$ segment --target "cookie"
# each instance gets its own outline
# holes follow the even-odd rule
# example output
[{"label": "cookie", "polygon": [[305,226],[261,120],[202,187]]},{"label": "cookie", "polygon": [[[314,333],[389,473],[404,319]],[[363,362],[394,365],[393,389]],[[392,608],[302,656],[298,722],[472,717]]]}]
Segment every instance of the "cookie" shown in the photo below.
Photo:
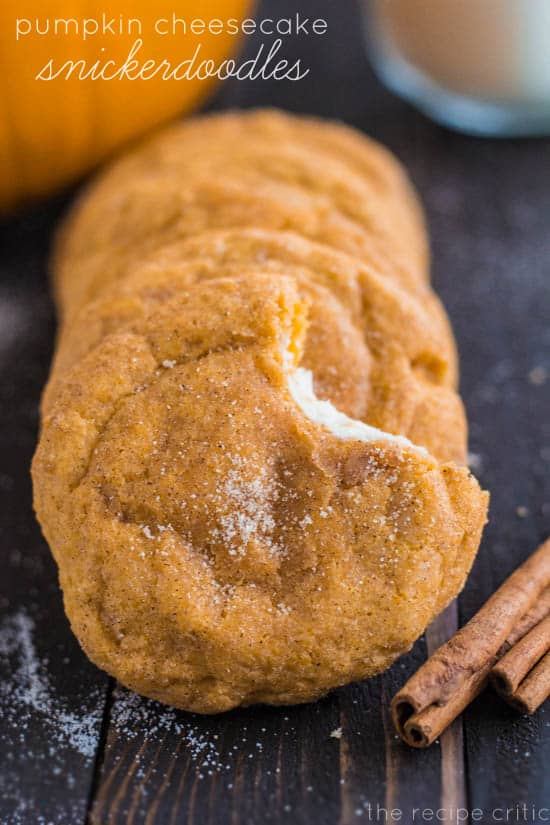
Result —
[{"label": "cookie", "polygon": [[425,238],[417,209],[407,206],[415,202],[408,183],[390,156],[372,148],[376,161],[361,168],[347,162],[345,154],[316,148],[310,134],[345,130],[299,118],[282,118],[288,124],[284,140],[280,133],[281,115],[265,112],[240,115],[217,115],[172,128],[109,171],[75,209],[57,253],[58,288],[63,303],[74,308],[81,290],[83,302],[96,294],[102,284],[111,282],[124,262],[138,261],[141,255],[167,242],[193,236],[206,229],[253,226],[276,229],[289,229],[364,259],[388,277],[414,290],[424,287],[427,276]]},{"label": "cookie", "polygon": [[87,655],[127,686],[149,696],[195,712],[217,712],[242,704],[307,702],[334,687],[381,671],[412,644],[427,624],[460,589],[476,552],[487,503],[467,469],[441,463],[406,440],[379,433],[340,438],[326,425],[316,423],[293,385],[308,312],[293,279],[248,276],[194,285],[181,300],[160,305],[138,332],[123,331],[107,336],[71,369],[46,417],[34,465],[36,505],[46,535],[58,561],[67,612]]},{"label": "cookie", "polygon": [[304,365],[313,371],[316,393],[353,418],[359,418],[390,432],[405,434],[443,460],[464,461],[466,452],[466,425],[462,405],[455,391],[456,368],[454,347],[443,310],[433,295],[422,301],[386,281],[359,261],[290,233],[267,232],[261,229],[209,233],[156,250],[84,307],[62,333],[55,368],[45,399],[55,396],[57,377],[109,334],[125,329],[139,330],[142,319],[194,283],[222,276],[237,277],[248,272],[270,274],[272,278],[294,275],[303,296],[310,298],[309,323],[304,352]]}]

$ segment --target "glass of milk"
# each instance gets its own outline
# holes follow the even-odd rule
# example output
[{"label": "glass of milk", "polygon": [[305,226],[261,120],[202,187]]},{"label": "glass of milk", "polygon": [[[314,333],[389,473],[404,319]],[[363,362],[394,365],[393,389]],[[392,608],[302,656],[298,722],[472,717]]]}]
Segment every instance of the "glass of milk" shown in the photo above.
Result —
[{"label": "glass of milk", "polygon": [[550,133],[550,0],[364,0],[367,6],[369,50],[374,68],[389,88],[415,104],[437,121],[466,132],[482,135],[532,135]]}]

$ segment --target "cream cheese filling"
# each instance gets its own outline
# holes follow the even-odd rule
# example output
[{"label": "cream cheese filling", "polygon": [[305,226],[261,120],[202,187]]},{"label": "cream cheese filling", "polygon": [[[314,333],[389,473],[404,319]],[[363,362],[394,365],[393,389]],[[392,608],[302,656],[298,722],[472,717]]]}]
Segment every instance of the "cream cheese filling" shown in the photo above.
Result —
[{"label": "cream cheese filling", "polygon": [[392,434],[350,417],[340,411],[329,401],[317,398],[314,391],[312,371],[298,367],[289,371],[287,379],[288,386],[291,396],[300,409],[309,420],[328,429],[335,436],[343,440],[355,440],[366,442],[385,441],[422,454],[429,455],[425,448],[416,445],[404,436]]}]

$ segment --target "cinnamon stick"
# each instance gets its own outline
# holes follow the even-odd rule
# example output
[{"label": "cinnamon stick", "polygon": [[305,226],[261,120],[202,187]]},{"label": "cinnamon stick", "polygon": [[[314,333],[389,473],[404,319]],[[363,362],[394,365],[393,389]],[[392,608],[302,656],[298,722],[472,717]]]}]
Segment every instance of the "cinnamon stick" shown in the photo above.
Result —
[{"label": "cinnamon stick", "polygon": [[392,720],[398,733],[412,747],[428,747],[486,685],[490,671],[504,647],[522,624],[524,634],[531,629],[526,625],[530,611],[536,616],[538,612],[538,601],[550,586],[550,538],[509,577],[470,621],[447,642],[441,646],[395,696],[391,705]]},{"label": "cinnamon stick", "polygon": [[492,669],[490,678],[491,683],[498,693],[506,698],[514,694],[532,669],[550,649],[550,614],[539,623],[502,657]]},{"label": "cinnamon stick", "polygon": [[522,683],[513,695],[508,698],[508,701],[521,712],[527,714],[533,713],[550,695],[550,652],[548,652]]},{"label": "cinnamon stick", "polygon": [[514,627],[507,638],[500,653],[502,655],[521,639],[544,618],[550,613],[550,586],[543,592],[532,608],[528,612]]}]

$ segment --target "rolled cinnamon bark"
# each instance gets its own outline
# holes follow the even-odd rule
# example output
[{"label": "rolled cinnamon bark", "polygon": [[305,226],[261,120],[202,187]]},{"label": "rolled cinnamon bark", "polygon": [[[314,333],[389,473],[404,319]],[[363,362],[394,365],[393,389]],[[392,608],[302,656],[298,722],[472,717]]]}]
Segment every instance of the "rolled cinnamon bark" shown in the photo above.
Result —
[{"label": "rolled cinnamon bark", "polygon": [[490,677],[491,683],[497,692],[506,698],[515,693],[523,681],[533,668],[550,649],[550,615],[540,622],[503,656],[492,669]]},{"label": "rolled cinnamon bark", "polygon": [[509,577],[470,621],[446,643],[442,645],[396,695],[391,704],[392,719],[398,734],[412,747],[428,747],[485,686],[490,672],[508,638],[514,636],[521,624],[525,634],[531,629],[525,626],[530,610],[536,616],[538,612],[537,602],[550,586],[550,538]]},{"label": "rolled cinnamon bark", "polygon": [[486,685],[490,668],[490,664],[461,684],[449,700],[443,705],[434,703],[417,713],[413,713],[405,722],[401,733],[392,708],[392,713],[394,724],[404,741],[413,747],[422,748],[428,747],[474,699]]},{"label": "rolled cinnamon bark", "polygon": [[549,651],[522,683],[515,693],[508,700],[513,706],[521,712],[527,714],[533,713],[550,695],[550,653]]},{"label": "rolled cinnamon bark", "polygon": [[516,624],[507,637],[499,655],[503,655],[509,650],[533,628],[541,621],[550,614],[550,587],[547,587],[537,600],[533,606],[523,618]]}]

